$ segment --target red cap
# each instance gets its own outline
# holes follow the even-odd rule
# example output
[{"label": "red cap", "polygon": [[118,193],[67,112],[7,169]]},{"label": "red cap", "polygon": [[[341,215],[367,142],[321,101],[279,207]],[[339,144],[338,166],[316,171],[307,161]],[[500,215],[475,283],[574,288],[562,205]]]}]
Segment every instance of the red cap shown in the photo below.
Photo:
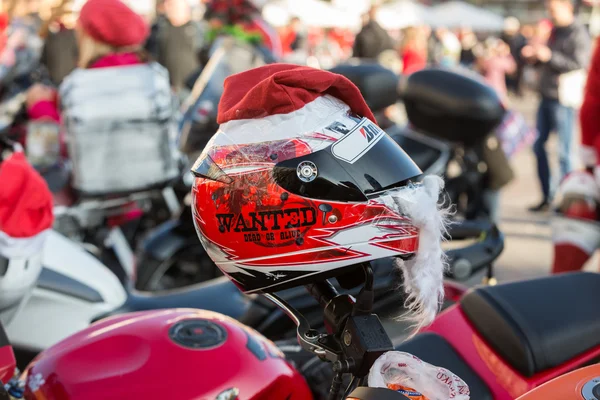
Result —
[{"label": "red cap", "polygon": [[0,164],[0,205],[0,231],[13,238],[25,238],[34,236],[52,227],[53,221],[53,197],[45,181],[39,174],[27,161],[23,153],[15,153],[9,158]]},{"label": "red cap", "polygon": [[376,120],[357,87],[344,76],[326,71],[303,66],[287,64],[271,64],[240,73],[229,77],[225,81],[223,94],[219,105],[217,122],[221,124],[233,120],[261,118],[271,115],[280,114],[287,114],[300,109],[320,96],[329,95],[337,98],[347,104],[354,113],[367,118],[376,123]]},{"label": "red cap", "polygon": [[79,23],[86,33],[96,40],[114,47],[122,47],[138,45],[143,43],[149,35],[149,27],[143,17],[137,14],[124,3],[119,0],[88,0],[81,9],[79,17]]}]

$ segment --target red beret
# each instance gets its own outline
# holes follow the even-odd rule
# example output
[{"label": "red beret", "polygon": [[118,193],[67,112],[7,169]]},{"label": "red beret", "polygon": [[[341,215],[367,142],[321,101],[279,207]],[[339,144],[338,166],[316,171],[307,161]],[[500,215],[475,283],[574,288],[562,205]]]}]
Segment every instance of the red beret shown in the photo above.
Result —
[{"label": "red beret", "polygon": [[145,20],[139,15],[129,8],[126,4],[119,0],[88,0],[81,9],[79,17],[79,22],[84,31],[94,39],[100,42],[116,47],[122,47],[138,45],[143,43],[149,35],[149,27]]}]

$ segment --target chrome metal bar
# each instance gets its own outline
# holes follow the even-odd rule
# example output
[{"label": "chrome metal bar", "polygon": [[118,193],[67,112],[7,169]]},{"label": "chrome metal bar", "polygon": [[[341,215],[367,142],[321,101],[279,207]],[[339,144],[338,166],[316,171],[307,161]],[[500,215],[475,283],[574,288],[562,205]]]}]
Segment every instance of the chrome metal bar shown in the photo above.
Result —
[{"label": "chrome metal bar", "polygon": [[320,339],[327,336],[323,334],[319,334],[316,330],[311,329],[310,325],[304,316],[275,294],[265,294],[263,295],[275,304],[275,305],[281,309],[293,320],[297,327],[297,336],[299,344],[303,349],[331,362],[337,361],[341,356],[331,348],[320,342]]}]

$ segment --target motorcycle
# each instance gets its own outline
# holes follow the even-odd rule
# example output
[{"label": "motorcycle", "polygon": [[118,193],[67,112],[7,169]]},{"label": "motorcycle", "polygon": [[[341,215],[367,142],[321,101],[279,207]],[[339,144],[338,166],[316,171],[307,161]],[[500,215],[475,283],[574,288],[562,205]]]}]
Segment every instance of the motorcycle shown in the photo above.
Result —
[{"label": "motorcycle", "polygon": [[[297,369],[285,358],[285,354],[260,334],[224,316],[205,311],[186,309],[142,312],[105,319],[40,354],[28,367],[22,377],[14,377],[6,386],[8,393],[24,394],[24,399],[75,399],[161,397],[235,399],[241,395],[249,399],[288,399],[339,398],[384,399],[385,391],[365,389],[368,373],[375,360],[385,352],[395,350],[409,353],[429,363],[448,369],[465,381],[472,399],[514,399],[527,393],[522,399],[557,398],[559,382],[578,394],[591,399],[599,382],[589,369],[565,375],[558,380],[550,381],[574,369],[583,367],[597,358],[600,347],[597,325],[600,315],[592,305],[598,300],[596,288],[599,278],[596,274],[580,273],[550,277],[477,289],[464,296],[462,303],[442,313],[431,327],[404,344],[394,347],[376,315],[370,311],[354,313],[356,305],[371,296],[370,266],[364,266],[366,276],[356,304],[346,296],[338,294],[327,280],[305,287],[320,303],[328,328],[326,334],[313,329],[303,315],[275,294],[264,294],[296,323],[298,344],[313,357]],[[4,339],[0,348],[1,373],[4,383],[11,377],[15,362]],[[546,307],[545,300],[559,306],[561,311],[584,310],[574,325],[555,319],[556,307]],[[329,390],[321,391],[319,383],[334,376]],[[321,361],[328,361],[327,368],[312,368]],[[177,365],[185,368],[165,369],[164,365]],[[197,382],[187,371],[204,378]],[[574,284],[579,291],[563,291]],[[532,303],[530,294],[538,295]],[[470,313],[478,311],[477,319]]]},{"label": "motorcycle", "polygon": [[[413,354],[427,362],[445,367],[460,376],[469,386],[472,399],[506,400],[518,398],[534,388],[572,370],[596,362],[600,353],[600,313],[594,305],[600,300],[597,288],[600,283],[600,275],[592,273],[573,273],[477,288],[463,296],[460,302],[448,308],[439,315],[433,324],[413,339],[402,344],[399,349]],[[563,398],[555,393],[546,398]]]},{"label": "motorcycle", "polygon": [[[78,243],[72,241],[53,230],[48,237],[43,256],[43,268],[37,283],[28,300],[6,327],[21,367],[33,358],[36,354],[63,339],[101,319],[129,312],[185,307],[202,308],[230,316],[258,330],[273,340],[293,337],[293,326],[283,313],[262,297],[242,294],[225,276],[183,289],[157,293],[144,293],[133,290],[127,291],[115,275]],[[455,238],[463,237],[467,234],[471,237],[486,236],[485,240],[476,242],[468,247],[448,251],[450,262],[473,265],[491,264],[503,250],[503,236],[495,227],[487,225],[488,231],[482,231],[483,226],[471,226],[471,233],[464,226],[456,229]],[[399,284],[398,276],[393,270],[390,259],[376,263],[375,308],[378,312],[389,312],[402,303],[401,294],[394,290]],[[318,304],[299,287],[282,291],[281,296],[305,314],[307,319],[316,326],[322,326]],[[448,282],[446,286],[448,302],[454,302],[465,290],[462,286]],[[44,326],[43,330],[30,329],[32,321]]]},{"label": "motorcycle", "polygon": [[[346,76],[357,85],[370,108],[377,114],[398,102],[399,88],[413,128],[403,128],[381,118],[382,126],[393,139],[400,144],[426,174],[436,174],[445,177],[448,195],[447,204],[465,204],[464,197],[468,199],[465,206],[457,211],[467,219],[485,218],[482,192],[484,176],[480,171],[482,163],[481,156],[482,144],[502,121],[505,112],[492,88],[470,77],[443,70],[426,70],[413,74],[403,82],[393,72],[376,64],[365,63],[356,65],[341,65],[331,71]],[[215,278],[221,274],[195,239],[189,200],[179,218],[169,221],[148,235],[138,256],[139,263],[135,285],[138,290],[157,291],[177,288]],[[199,154],[218,127],[216,120],[216,108],[227,68],[214,68],[215,74],[204,79],[207,91],[196,90],[196,97],[190,97],[182,128],[181,148],[191,159]],[[461,280],[468,279],[481,268],[459,263],[450,267],[449,276]],[[451,174],[450,164],[458,165],[461,172],[456,176]],[[493,270],[489,267],[486,279],[494,283]]]},{"label": "motorcycle", "polygon": [[[327,322],[327,333],[316,332],[300,313],[275,294],[264,294],[295,321],[298,341],[304,350],[314,357],[302,366],[303,377],[300,372],[273,343],[254,330],[222,315],[202,310],[180,309],[142,312],[105,319],[63,341],[40,354],[27,368],[21,377],[15,377],[6,384],[6,393],[28,399],[91,399],[160,398],[168,396],[186,399],[204,398],[233,399],[240,397],[251,399],[328,399],[351,398],[366,400],[381,399],[382,389],[367,389],[367,375],[371,366],[380,355],[394,348],[379,319],[366,305],[373,300],[373,269],[365,263],[362,289],[356,300],[348,295],[338,294],[328,281],[317,282],[305,287],[319,303]],[[334,372],[332,385],[323,392],[308,369],[319,359],[330,362]],[[7,357],[2,370],[5,381],[14,362]],[[191,374],[204,377],[196,384],[190,386]],[[179,365],[185,369],[163,369],[164,365]],[[345,377],[350,380],[347,389],[342,389]],[[399,399],[406,398],[397,392],[388,391]]]}]

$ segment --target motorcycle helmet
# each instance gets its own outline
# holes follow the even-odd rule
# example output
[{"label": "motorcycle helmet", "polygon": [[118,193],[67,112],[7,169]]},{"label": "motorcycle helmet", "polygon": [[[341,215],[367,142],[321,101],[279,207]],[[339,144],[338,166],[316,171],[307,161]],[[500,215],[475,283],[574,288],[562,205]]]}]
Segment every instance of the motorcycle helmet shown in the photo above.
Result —
[{"label": "motorcycle helmet", "polygon": [[41,272],[42,266],[42,252],[48,231],[52,227],[53,219],[53,207],[52,196],[44,180],[27,161],[23,153],[19,151],[7,156],[5,160],[0,163],[0,195],[0,311],[0,323],[8,324],[21,304],[32,290]]},{"label": "motorcycle helmet", "polygon": [[194,222],[201,242],[216,265],[244,292],[270,292],[339,276],[357,269],[362,263],[386,257],[400,257],[398,264],[403,273],[408,302],[423,320],[433,319],[443,292],[443,264],[440,244],[443,216],[436,206],[442,182],[436,177],[423,178],[419,168],[394,140],[378,127],[372,114],[357,88],[345,77],[326,71],[284,64],[264,66],[229,77],[226,81],[218,112],[219,129],[209,142],[192,169],[196,177],[192,194]]},{"label": "motorcycle helmet", "polygon": [[575,171],[566,176],[559,188],[558,210],[552,221],[552,237],[554,248],[554,255],[553,272],[579,271],[591,256],[600,246],[600,211],[599,207],[600,199],[600,190],[593,174],[588,171]]},{"label": "motorcycle helmet", "polygon": [[209,311],[185,309],[170,309],[139,312],[104,319],[42,352],[29,366],[25,372],[25,399],[68,400],[133,399],[207,399],[226,400],[245,399],[249,400],[278,399],[300,400],[313,399],[309,388],[301,374],[286,361],[282,352],[270,341],[254,330],[226,316]]}]

